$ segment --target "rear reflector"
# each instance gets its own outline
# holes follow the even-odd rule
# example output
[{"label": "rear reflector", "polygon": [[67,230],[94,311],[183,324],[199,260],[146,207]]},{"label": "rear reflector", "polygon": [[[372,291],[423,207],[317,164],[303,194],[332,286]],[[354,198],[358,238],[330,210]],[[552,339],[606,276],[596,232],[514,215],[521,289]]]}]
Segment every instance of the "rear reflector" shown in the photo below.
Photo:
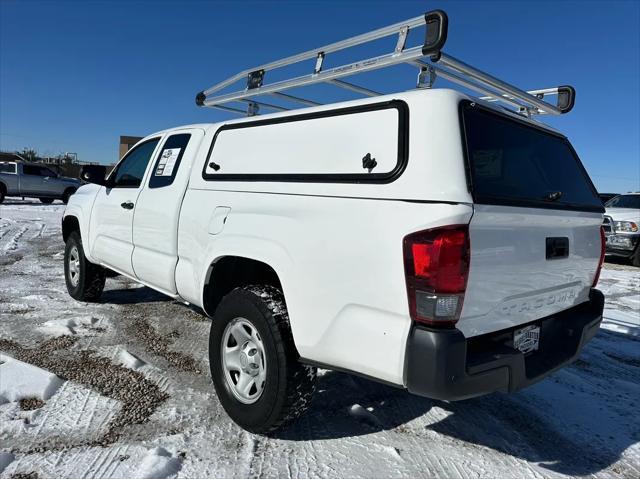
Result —
[{"label": "rear reflector", "polygon": [[599,279],[605,258],[606,246],[606,240],[603,226],[600,226],[600,258],[598,266],[593,280],[592,287],[596,287]]},{"label": "rear reflector", "polygon": [[469,234],[467,225],[454,225],[414,233],[405,237],[403,247],[404,251],[405,271],[410,313],[413,320],[435,326],[451,326],[459,319],[465,293],[469,267]]}]

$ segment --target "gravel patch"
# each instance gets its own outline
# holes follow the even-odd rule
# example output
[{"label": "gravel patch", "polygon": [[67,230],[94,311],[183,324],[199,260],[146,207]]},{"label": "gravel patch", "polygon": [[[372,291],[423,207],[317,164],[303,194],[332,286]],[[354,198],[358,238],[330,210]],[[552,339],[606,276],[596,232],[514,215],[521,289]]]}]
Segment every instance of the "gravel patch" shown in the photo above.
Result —
[{"label": "gravel patch", "polygon": [[146,318],[137,316],[136,318],[132,318],[132,320],[127,328],[127,332],[131,334],[141,341],[147,351],[163,358],[172,366],[182,371],[201,374],[202,370],[200,366],[191,356],[175,351],[169,350],[173,339],[179,337],[179,331],[175,330],[167,334],[162,335],[153,328]]},{"label": "gravel patch", "polygon": [[[170,397],[140,373],[112,363],[109,359],[95,356],[93,351],[89,350],[80,351],[72,349],[77,339],[66,335],[40,342],[36,347],[28,349],[11,340],[0,340],[0,349],[11,352],[16,359],[34,365],[52,372],[63,379],[74,381],[98,392],[102,395],[122,402],[122,408],[109,424],[106,433],[91,445],[98,446],[106,446],[116,441],[127,425],[145,423],[162,402]],[[52,444],[47,450],[72,447],[61,439],[61,444]]]},{"label": "gravel patch", "polygon": [[38,398],[33,397],[31,398],[24,398],[19,401],[19,406],[21,410],[25,411],[29,411],[38,409],[44,406],[45,402]]}]

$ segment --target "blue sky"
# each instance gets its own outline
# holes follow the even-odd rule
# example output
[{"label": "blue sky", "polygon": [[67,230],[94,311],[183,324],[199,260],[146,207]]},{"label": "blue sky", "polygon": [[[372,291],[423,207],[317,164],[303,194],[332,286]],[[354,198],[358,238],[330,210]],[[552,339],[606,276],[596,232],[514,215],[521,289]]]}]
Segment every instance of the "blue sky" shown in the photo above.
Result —
[{"label": "blue sky", "polygon": [[[194,106],[195,93],[246,68],[422,14],[427,9],[442,8],[450,15],[449,40],[444,51],[527,90],[569,83],[577,88],[576,108],[566,116],[546,120],[569,136],[600,191],[640,190],[640,1],[578,2],[563,1],[549,2],[500,1],[494,2],[228,2],[22,1],[0,0],[0,149],[9,150],[33,147],[43,154],[77,151],[80,160],[112,163],[117,160],[119,135],[143,135],[180,124],[221,121],[234,115]],[[412,88],[416,74],[407,66],[391,72],[380,72],[369,77],[369,85],[388,93]],[[325,89],[313,92],[326,102],[350,97],[341,91]],[[354,53],[374,55],[384,51],[367,47]]]}]

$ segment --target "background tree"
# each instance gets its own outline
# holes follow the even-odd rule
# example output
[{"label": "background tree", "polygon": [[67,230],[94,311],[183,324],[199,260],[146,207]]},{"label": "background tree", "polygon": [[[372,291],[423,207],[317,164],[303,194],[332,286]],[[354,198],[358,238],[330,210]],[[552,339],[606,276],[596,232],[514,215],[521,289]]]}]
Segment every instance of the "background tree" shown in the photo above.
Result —
[{"label": "background tree", "polygon": [[38,157],[38,153],[35,149],[25,147],[22,151],[18,152],[18,154],[27,160],[32,161],[33,161]]}]

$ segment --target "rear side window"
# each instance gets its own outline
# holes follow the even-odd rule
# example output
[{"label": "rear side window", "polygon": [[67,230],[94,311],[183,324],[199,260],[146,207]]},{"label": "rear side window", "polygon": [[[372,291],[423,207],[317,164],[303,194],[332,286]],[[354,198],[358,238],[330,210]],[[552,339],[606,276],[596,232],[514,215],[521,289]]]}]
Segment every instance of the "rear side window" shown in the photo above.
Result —
[{"label": "rear side window", "polygon": [[203,179],[217,181],[262,181],[371,182],[384,183],[392,181],[402,173],[407,163],[408,121],[408,108],[404,102],[394,100],[389,102],[225,125],[220,128],[213,139],[208,158],[203,170]]},{"label": "rear side window", "polygon": [[462,106],[463,121],[473,198],[476,203],[563,209],[572,209],[603,212],[602,204],[587,174],[567,139],[487,110],[474,104],[466,103]]},{"label": "rear side window", "polygon": [[38,166],[32,165],[23,165],[23,172],[25,175],[42,176],[47,176],[44,168]]},{"label": "rear side window", "polygon": [[39,168],[31,165],[23,165],[23,174],[28,175],[39,175]]},{"label": "rear side window", "polygon": [[12,163],[0,163],[0,173],[10,173],[15,174],[16,172],[16,164]]},{"label": "rear side window", "polygon": [[183,155],[191,136],[190,134],[177,134],[169,137],[161,149],[155,164],[151,173],[151,177],[149,181],[149,187],[152,188],[164,187],[172,184],[179,168]]}]

